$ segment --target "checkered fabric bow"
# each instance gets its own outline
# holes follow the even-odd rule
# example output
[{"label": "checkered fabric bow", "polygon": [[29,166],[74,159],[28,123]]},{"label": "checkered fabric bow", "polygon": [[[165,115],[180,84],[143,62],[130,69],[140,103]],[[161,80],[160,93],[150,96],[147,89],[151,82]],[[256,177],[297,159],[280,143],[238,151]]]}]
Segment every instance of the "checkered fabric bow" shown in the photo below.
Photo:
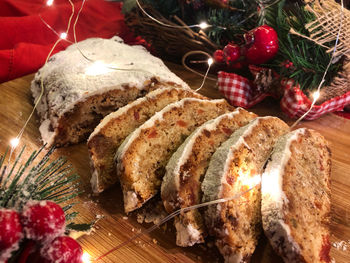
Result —
[{"label": "checkered fabric bow", "polygon": [[[272,94],[264,93],[255,93],[256,89],[253,83],[248,79],[233,73],[227,73],[222,71],[218,73],[218,82],[219,90],[229,101],[232,105],[246,108],[250,108]],[[293,81],[285,81],[281,83],[282,88],[285,90],[284,95],[280,102],[281,109],[291,118],[299,118],[310,109],[312,103],[306,95],[300,90],[299,85],[294,85]],[[344,106],[350,104],[350,91],[342,95],[331,99],[319,105],[315,105],[305,118],[307,120],[312,120],[318,118],[325,113],[343,110]]]}]

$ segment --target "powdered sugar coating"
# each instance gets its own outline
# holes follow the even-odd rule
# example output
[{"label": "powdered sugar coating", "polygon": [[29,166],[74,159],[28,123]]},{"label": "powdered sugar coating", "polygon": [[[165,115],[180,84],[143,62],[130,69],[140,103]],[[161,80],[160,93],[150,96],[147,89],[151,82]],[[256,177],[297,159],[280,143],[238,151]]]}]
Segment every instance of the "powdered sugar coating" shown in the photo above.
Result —
[{"label": "powdered sugar coating", "polygon": [[26,238],[34,240],[41,240],[49,241],[63,234],[65,230],[65,217],[64,212],[60,206],[53,202],[49,201],[28,201],[23,209],[22,214],[22,221],[23,229]]},{"label": "powdered sugar coating", "polygon": [[[168,69],[161,60],[153,56],[146,49],[136,46],[125,45],[119,37],[114,37],[110,39],[91,38],[70,46],[64,51],[59,52],[51,57],[49,62],[43,67],[37,73],[33,82],[40,80],[43,74],[46,96],[37,107],[43,118],[47,112],[47,102],[49,101],[53,111],[60,115],[68,110],[78,101],[92,95],[106,92],[117,87],[122,88],[122,84],[128,84],[136,87],[141,88],[144,82],[154,77],[158,78],[162,82],[170,81],[183,86],[187,86],[183,81],[170,71]],[[119,68],[128,69],[127,71],[119,70],[113,70],[105,74],[95,75],[86,75],[87,68],[92,65],[92,62],[84,58],[79,51],[79,49],[88,57],[95,61],[102,61],[106,64]],[[32,85],[33,96],[36,98],[40,92],[37,86]]]},{"label": "powdered sugar coating", "polygon": [[76,263],[81,262],[81,260],[83,253],[82,249],[78,242],[72,238],[67,236],[60,236],[56,238],[51,242],[44,245],[41,250],[41,255],[50,262],[61,263]]},{"label": "powdered sugar coating", "polygon": [[286,165],[291,156],[290,146],[292,142],[296,140],[301,135],[305,133],[305,129],[303,128],[289,133],[281,137],[279,141],[277,142],[271,155],[271,161],[268,163],[262,176],[261,190],[262,196],[262,207],[261,209],[262,213],[264,230],[273,233],[273,235],[268,234],[271,243],[277,250],[284,249],[279,246],[281,239],[286,240],[291,247],[288,251],[293,251],[293,253],[287,253],[286,257],[289,261],[293,261],[296,254],[299,254],[300,248],[298,244],[293,239],[290,234],[291,232],[290,228],[283,220],[284,217],[283,212],[283,205],[288,203],[288,200],[282,188],[283,182],[283,172]]},{"label": "powdered sugar coating", "polygon": [[7,259],[10,258],[12,252],[18,249],[20,241],[23,237],[19,214],[14,210],[12,209],[0,208],[0,262],[6,262]]},{"label": "powdered sugar coating", "polygon": [[234,132],[228,140],[221,145],[213,155],[210,162],[208,169],[202,184],[203,198],[204,202],[213,200],[221,198],[222,188],[223,190],[223,184],[226,184],[226,173],[229,168],[233,155],[234,149],[239,148],[243,143],[249,150],[249,145],[246,144],[244,137],[250,134],[255,127],[259,124],[260,120],[272,117],[259,117],[250,122],[249,124],[241,128]]},{"label": "powdered sugar coating", "polygon": [[200,238],[201,240],[202,234],[196,227],[195,227],[191,224],[186,225],[186,226],[177,220],[175,223],[175,226],[177,230],[176,240],[176,244],[182,246],[191,246],[197,243]]},{"label": "powdered sugar coating", "polygon": [[[52,56],[47,64],[38,71],[31,85],[31,90],[35,101],[38,99],[41,92],[41,80],[43,80],[44,94],[37,107],[37,111],[41,119],[42,123],[40,127],[40,131],[45,142],[53,143],[55,133],[49,130],[49,126],[56,127],[59,119],[63,114],[72,110],[77,103],[83,102],[88,98],[92,96],[102,94],[115,89],[123,90],[128,86],[142,89],[146,82],[154,78],[161,82],[170,82],[184,87],[188,87],[186,83],[170,71],[160,59],[153,56],[141,46],[131,46],[124,44],[122,39],[118,37],[114,37],[110,39],[94,38],[87,39],[76,44],[71,45],[67,49]],[[88,70],[98,61],[106,71],[99,74],[90,74]],[[87,59],[80,53],[80,49],[87,58]],[[119,68],[123,70],[114,70]]]}]

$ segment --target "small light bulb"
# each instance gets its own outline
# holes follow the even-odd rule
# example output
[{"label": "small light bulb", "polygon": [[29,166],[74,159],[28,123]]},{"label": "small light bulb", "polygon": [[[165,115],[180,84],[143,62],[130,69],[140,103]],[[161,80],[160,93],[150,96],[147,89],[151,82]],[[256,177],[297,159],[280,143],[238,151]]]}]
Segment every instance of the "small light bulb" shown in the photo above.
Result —
[{"label": "small light bulb", "polygon": [[46,6],[51,6],[52,5],[54,0],[48,0],[46,4],[48,5]]},{"label": "small light bulb", "polygon": [[315,102],[316,101],[317,101],[320,96],[320,92],[319,91],[315,91],[312,96],[313,96]]},{"label": "small light bulb", "polygon": [[18,145],[20,141],[19,138],[14,138],[10,140],[10,145],[11,143],[12,148],[16,148]]},{"label": "small light bulb", "polygon": [[213,63],[213,59],[211,58],[209,58],[207,62],[210,67]]},{"label": "small light bulb", "polygon": [[199,26],[201,29],[205,29],[210,26],[205,22],[201,22],[199,25]]},{"label": "small light bulb", "polygon": [[60,38],[62,39],[66,39],[67,37],[67,33],[64,32],[60,34]]},{"label": "small light bulb", "polygon": [[84,251],[82,257],[83,258],[81,258],[83,263],[90,263],[91,261],[91,256],[89,255],[90,254]]},{"label": "small light bulb", "polygon": [[94,63],[88,66],[85,70],[85,74],[90,76],[94,76],[99,75],[106,74],[110,72],[113,72],[114,70],[112,66],[104,63],[105,62],[99,61],[95,61]]}]

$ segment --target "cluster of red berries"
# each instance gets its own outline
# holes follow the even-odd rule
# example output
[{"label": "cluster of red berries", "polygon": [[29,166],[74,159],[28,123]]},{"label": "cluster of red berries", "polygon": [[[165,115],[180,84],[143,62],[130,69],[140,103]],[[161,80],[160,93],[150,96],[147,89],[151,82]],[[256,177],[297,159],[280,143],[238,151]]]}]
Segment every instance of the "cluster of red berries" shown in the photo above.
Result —
[{"label": "cluster of red berries", "polygon": [[244,35],[245,44],[243,46],[239,46],[234,43],[230,43],[225,46],[223,50],[216,50],[213,55],[215,62],[220,63],[226,63],[229,67],[236,68],[240,68],[245,65],[254,64],[261,64],[266,62],[274,57],[278,51],[278,39],[276,31],[271,27],[266,25],[262,25],[250,31]]},{"label": "cluster of red berries", "polygon": [[34,242],[40,253],[40,258],[39,262],[48,263],[58,262],[63,263],[75,263],[82,262],[82,249],[79,243],[68,236],[64,236],[65,226],[65,217],[64,212],[60,206],[53,202],[49,201],[29,201],[20,213],[12,209],[0,208],[0,262],[6,261],[10,256],[12,252],[18,249],[20,241],[25,238]]}]

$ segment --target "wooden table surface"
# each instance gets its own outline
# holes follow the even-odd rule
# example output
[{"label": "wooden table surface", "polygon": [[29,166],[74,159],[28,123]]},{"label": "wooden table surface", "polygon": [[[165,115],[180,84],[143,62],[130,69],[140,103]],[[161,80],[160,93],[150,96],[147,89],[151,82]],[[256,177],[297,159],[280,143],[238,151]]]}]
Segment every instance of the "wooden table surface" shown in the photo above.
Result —
[{"label": "wooden table surface", "polygon": [[[131,237],[140,230],[144,230],[152,225],[148,224],[139,225],[134,214],[127,217],[123,212],[121,191],[118,185],[96,197],[91,195],[89,163],[86,144],[82,143],[78,145],[57,149],[53,157],[66,156],[83,181],[82,186],[85,192],[76,199],[80,203],[74,207],[79,213],[78,222],[89,222],[97,216],[104,216],[97,223],[93,232],[78,239],[84,250],[94,258],[99,256]],[[350,121],[332,114],[328,114],[315,121],[302,122],[298,127],[306,127],[314,129],[323,134],[330,143],[330,147],[332,151],[332,207],[331,240],[337,244],[341,241],[345,241],[344,246],[347,250],[332,247],[331,256],[338,262],[350,262]],[[171,222],[165,228],[159,229],[118,250],[104,258],[101,262],[153,262],[222,262],[221,257],[215,247],[208,247],[200,245],[189,248],[176,247],[174,229]],[[16,136],[25,122],[33,107],[30,89],[30,85],[33,75],[29,75],[0,85],[0,153],[3,153],[8,144],[10,139]],[[26,158],[32,150],[38,149],[41,145],[38,118],[36,113],[30,121],[21,141],[21,145],[26,143],[27,149],[25,156]],[[280,258],[273,253],[267,241],[262,238],[251,262],[283,262]],[[289,124],[294,123],[279,111],[278,102],[268,99],[251,110],[262,116],[271,115],[280,117]],[[192,73],[185,71],[180,65],[168,64],[171,69],[194,88],[199,87],[202,79]],[[215,82],[209,80],[201,91],[204,95],[214,98],[222,98],[215,86]]]}]

